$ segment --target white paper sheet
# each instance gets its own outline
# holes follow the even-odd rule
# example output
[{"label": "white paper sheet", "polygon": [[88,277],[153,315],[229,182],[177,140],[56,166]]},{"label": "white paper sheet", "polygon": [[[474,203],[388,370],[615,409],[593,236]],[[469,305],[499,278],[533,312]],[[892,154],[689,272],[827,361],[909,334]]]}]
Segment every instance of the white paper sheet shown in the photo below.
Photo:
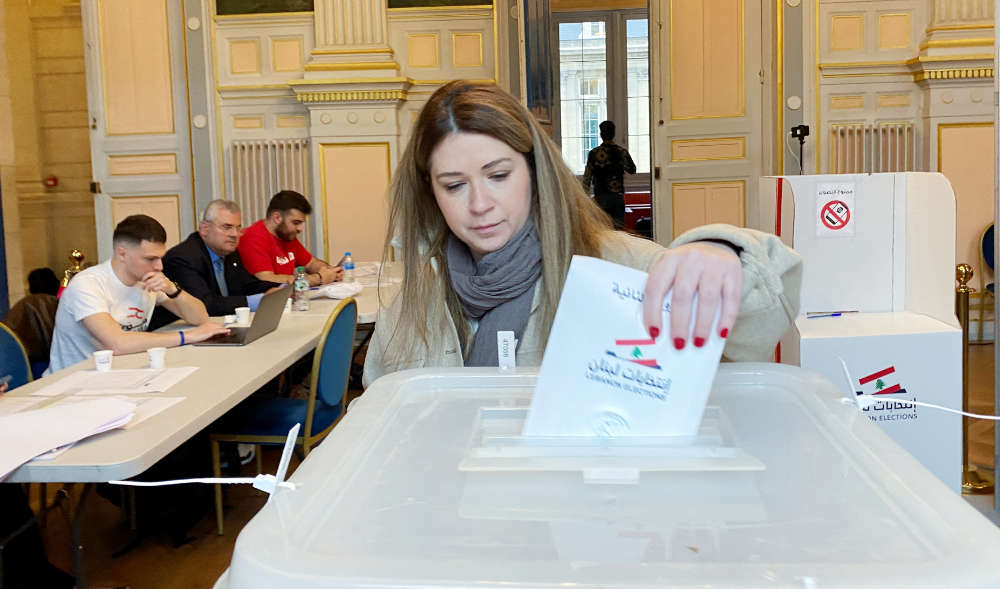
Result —
[{"label": "white paper sheet", "polygon": [[717,334],[718,315],[705,345],[698,349],[689,341],[683,350],[673,349],[669,335],[669,292],[662,316],[663,333],[658,340],[651,340],[642,323],[642,301],[647,273],[594,258],[575,256],[572,260],[548,342],[531,407],[523,431],[524,436],[688,436],[696,434],[725,342]]},{"label": "white paper sheet", "polygon": [[0,416],[0,481],[22,464],[43,453],[85,438],[112,427],[119,427],[130,419],[135,410],[135,403],[115,398],[95,398],[84,403],[64,404],[4,416]]},{"label": "white paper sheet", "polygon": [[47,400],[43,398],[37,398],[29,396],[18,396],[0,395],[0,416],[8,415],[29,409],[34,406]]},{"label": "white paper sheet", "polygon": [[177,367],[157,370],[151,369],[138,369],[112,370],[108,372],[86,371],[78,371],[33,393],[34,396],[55,396],[67,394],[108,395],[124,395],[157,392],[164,392],[197,370],[197,367]]},{"label": "white paper sheet", "polygon": [[[156,397],[152,396],[138,397],[108,397],[122,400],[136,404],[136,408],[131,418],[121,423],[115,423],[109,424],[105,431],[119,427],[123,429],[131,429],[147,419],[184,400],[184,397]],[[60,399],[48,406],[69,405],[92,401],[94,397],[79,394]],[[60,455],[73,446],[75,442],[71,443],[49,451],[34,458],[34,460],[50,460]],[[37,399],[37,401],[44,401],[44,399]]]},{"label": "white paper sheet", "polygon": [[[134,416],[123,429],[131,429],[151,417],[184,400],[184,397],[142,396],[114,396],[108,398],[115,398],[135,404]],[[65,397],[53,403],[50,407],[60,405],[69,405],[92,401],[93,397],[84,392],[71,396]]]}]

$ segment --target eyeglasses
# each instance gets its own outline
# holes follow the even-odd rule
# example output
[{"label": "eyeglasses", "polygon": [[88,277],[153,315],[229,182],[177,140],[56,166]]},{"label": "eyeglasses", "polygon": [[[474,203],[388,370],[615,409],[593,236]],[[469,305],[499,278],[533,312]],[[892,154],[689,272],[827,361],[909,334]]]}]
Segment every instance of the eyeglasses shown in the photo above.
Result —
[{"label": "eyeglasses", "polygon": [[229,233],[234,231],[241,232],[243,226],[239,225],[225,224],[222,225],[212,222],[212,224],[225,233]]}]

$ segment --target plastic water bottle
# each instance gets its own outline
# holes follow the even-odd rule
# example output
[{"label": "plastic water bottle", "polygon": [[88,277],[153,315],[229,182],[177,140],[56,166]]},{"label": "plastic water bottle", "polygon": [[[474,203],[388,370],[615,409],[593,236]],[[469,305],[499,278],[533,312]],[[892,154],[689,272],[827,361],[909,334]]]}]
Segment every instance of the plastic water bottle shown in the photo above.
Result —
[{"label": "plastic water bottle", "polygon": [[308,294],[310,288],[305,269],[303,266],[298,266],[296,269],[295,279],[293,285],[293,297],[294,301],[293,306],[294,310],[299,311],[308,311],[310,306]]},{"label": "plastic water bottle", "polygon": [[343,274],[343,282],[349,282],[354,281],[354,271],[355,267],[350,252],[345,252],[342,264]]}]

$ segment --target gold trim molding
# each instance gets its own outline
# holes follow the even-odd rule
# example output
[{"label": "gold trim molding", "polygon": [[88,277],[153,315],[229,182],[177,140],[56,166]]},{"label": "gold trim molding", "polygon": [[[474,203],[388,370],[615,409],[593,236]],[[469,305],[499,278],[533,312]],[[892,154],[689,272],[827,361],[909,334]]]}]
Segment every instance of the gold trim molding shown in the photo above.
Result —
[{"label": "gold trim molding", "polygon": [[[746,159],[746,138],[741,136],[731,137],[688,139],[675,139],[670,142],[670,152],[671,162],[689,162]],[[686,147],[699,147],[707,149],[715,148],[723,152],[728,146],[737,148],[732,154],[720,155],[711,155],[699,157],[681,157],[680,150]]]},{"label": "gold trim molding", "polygon": [[342,71],[365,70],[396,70],[400,66],[396,63],[391,61],[389,62],[364,62],[342,63],[309,63],[304,66],[305,71]]},{"label": "gold trim molding", "polygon": [[383,48],[365,48],[343,49],[328,49],[318,48],[311,50],[311,55],[339,55],[362,54],[373,54],[386,53],[390,55],[394,54],[394,51],[388,47]]},{"label": "gold trim molding", "polygon": [[403,100],[407,99],[407,91],[399,89],[391,89],[387,90],[354,90],[332,91],[308,91],[296,93],[299,102],[306,103],[329,102],[369,102],[376,101],[385,102]]},{"label": "gold trim molding", "polygon": [[922,50],[931,48],[977,47],[986,46],[992,47],[994,44],[994,37],[983,38],[944,39],[935,39],[926,41],[920,44],[919,49]]},{"label": "gold trim molding", "polygon": [[977,79],[992,78],[994,74],[994,68],[991,66],[988,67],[972,68],[955,68],[931,69],[918,72],[913,75],[914,82],[919,82],[925,80],[964,79]]}]

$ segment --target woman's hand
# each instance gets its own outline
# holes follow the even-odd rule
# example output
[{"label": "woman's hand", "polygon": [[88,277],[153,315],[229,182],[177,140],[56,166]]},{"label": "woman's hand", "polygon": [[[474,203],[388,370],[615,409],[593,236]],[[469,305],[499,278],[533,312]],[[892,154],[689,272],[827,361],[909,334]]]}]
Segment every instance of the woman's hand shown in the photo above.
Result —
[{"label": "woman's hand", "polygon": [[[673,290],[670,317],[670,337],[676,349],[682,349],[691,338],[696,347],[702,347],[709,337],[715,315],[721,304],[721,312],[717,336],[725,338],[735,322],[739,309],[742,287],[742,264],[733,249],[723,244],[702,241],[690,243],[667,250],[651,269],[644,293],[643,322],[652,337],[657,338],[662,331],[661,319],[664,297],[668,291]],[[693,298],[697,292],[699,304],[693,332],[688,334]]]}]

